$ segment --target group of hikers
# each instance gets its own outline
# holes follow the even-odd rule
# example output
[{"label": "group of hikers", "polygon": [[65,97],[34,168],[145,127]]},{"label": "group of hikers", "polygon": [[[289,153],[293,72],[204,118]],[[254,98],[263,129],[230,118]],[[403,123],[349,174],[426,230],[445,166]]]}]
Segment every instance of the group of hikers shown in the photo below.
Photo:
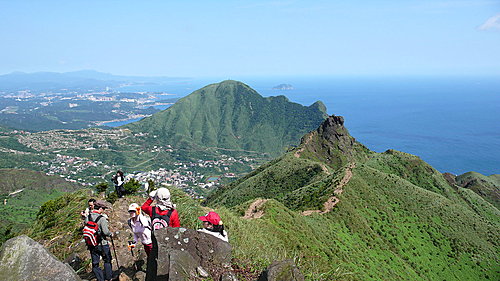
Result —
[{"label": "group of hikers", "polygon": [[[176,205],[172,203],[170,193],[167,188],[162,187],[151,192],[148,199],[140,206],[136,203],[129,204],[128,211],[129,215],[128,224],[133,234],[133,241],[129,241],[129,250],[135,248],[137,243],[141,243],[147,256],[147,269],[146,280],[155,280],[156,275],[158,252],[158,245],[154,234],[155,230],[167,227],[180,227],[179,213],[176,209]],[[80,213],[86,222],[83,231],[86,243],[91,256],[93,273],[98,281],[112,279],[112,268],[111,264],[112,258],[109,244],[111,241],[113,248],[113,233],[109,230],[108,219],[105,211],[111,207],[111,204],[103,200],[90,199],[88,202],[89,207],[84,211]],[[198,217],[203,223],[203,228],[197,231],[206,233],[228,242],[228,236],[220,217],[216,212],[210,212],[204,216]],[[101,258],[104,260],[104,271],[98,266]]]}]

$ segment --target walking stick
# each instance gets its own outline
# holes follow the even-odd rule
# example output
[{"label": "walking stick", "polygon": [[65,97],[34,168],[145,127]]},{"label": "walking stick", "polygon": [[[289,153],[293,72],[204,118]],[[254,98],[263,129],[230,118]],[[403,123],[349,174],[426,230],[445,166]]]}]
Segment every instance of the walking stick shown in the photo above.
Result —
[{"label": "walking stick", "polygon": [[138,271],[139,271],[138,265],[137,264],[137,260],[135,256],[133,251],[133,247],[130,247],[130,246],[135,243],[132,241],[128,241],[129,247],[131,254],[134,260],[134,266],[137,272]]},{"label": "walking stick", "polygon": [[115,247],[114,243],[113,236],[111,236],[111,241],[113,249],[115,255],[115,259],[117,264],[118,270],[120,270],[120,268],[118,260],[118,256],[117,256]]}]

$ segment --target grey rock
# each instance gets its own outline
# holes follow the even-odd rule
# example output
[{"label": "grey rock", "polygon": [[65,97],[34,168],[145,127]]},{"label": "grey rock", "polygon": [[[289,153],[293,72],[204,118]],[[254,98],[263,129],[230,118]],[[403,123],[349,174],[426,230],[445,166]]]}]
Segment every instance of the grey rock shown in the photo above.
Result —
[{"label": "grey rock", "polygon": [[[201,267],[206,270],[207,274],[214,268],[224,268],[223,264],[230,264],[231,260],[231,245],[211,235],[190,229],[174,228],[165,228],[155,231],[156,240],[158,241],[157,280],[187,280],[197,275],[197,267]],[[180,241],[189,241],[189,243],[180,243]],[[219,279],[219,276],[212,276],[212,278]]]},{"label": "grey rock", "polygon": [[0,280],[7,280],[14,281],[21,280],[25,281],[32,280],[49,280],[62,281],[81,280],[74,270],[68,265],[60,261],[52,254],[40,244],[28,237],[23,235],[11,239],[4,243],[0,252]]},{"label": "grey rock", "polygon": [[198,266],[196,269],[199,275],[200,276],[204,278],[205,278],[209,277],[209,273],[203,268],[204,267]]},{"label": "grey rock", "polygon": [[220,281],[238,281],[237,277],[236,276],[233,272],[225,272],[221,277]]},{"label": "grey rock", "polygon": [[276,261],[271,264],[259,277],[258,281],[304,281],[304,277],[292,260],[286,260],[282,261]]}]

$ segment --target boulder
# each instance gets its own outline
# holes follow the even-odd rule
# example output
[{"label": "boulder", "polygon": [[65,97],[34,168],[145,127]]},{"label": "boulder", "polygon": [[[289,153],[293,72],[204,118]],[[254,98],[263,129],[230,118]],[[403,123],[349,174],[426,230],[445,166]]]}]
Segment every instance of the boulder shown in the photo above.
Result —
[{"label": "boulder", "polygon": [[0,251],[0,280],[9,280],[13,281],[20,280],[59,280],[64,281],[77,280],[81,280],[74,270],[68,265],[60,261],[51,253],[40,244],[28,237],[23,235],[11,239],[4,243]]},{"label": "boulder", "polygon": [[304,281],[304,277],[292,260],[286,260],[282,261],[276,261],[271,264],[259,277],[258,281]]},{"label": "boulder", "polygon": [[[206,270],[214,280],[218,280],[223,272],[229,270],[231,262],[231,248],[230,244],[209,234],[204,233],[189,229],[181,228],[165,228],[155,231],[155,235],[158,246],[157,273],[157,280],[187,280],[199,274],[197,268],[201,267]],[[148,274],[155,274],[151,272],[152,268],[148,265]]]}]

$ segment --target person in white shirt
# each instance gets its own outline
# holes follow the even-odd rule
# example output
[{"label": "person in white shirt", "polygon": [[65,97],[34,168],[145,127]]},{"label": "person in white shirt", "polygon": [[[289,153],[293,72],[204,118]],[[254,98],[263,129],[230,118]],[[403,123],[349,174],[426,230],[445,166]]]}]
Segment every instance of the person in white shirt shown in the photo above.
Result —
[{"label": "person in white shirt", "polygon": [[137,203],[133,203],[129,206],[128,210],[130,217],[128,223],[133,233],[134,239],[133,244],[129,244],[129,249],[135,248],[135,244],[140,241],[143,245],[146,253],[149,257],[153,246],[152,244],[151,231],[151,222],[150,218],[146,216],[141,213],[141,207]]},{"label": "person in white shirt", "polygon": [[112,180],[115,186],[115,191],[119,198],[122,198],[124,195],[125,191],[124,186],[125,178],[123,172],[119,170],[112,178]]},{"label": "person in white shirt", "polygon": [[205,228],[197,230],[200,232],[203,232],[214,236],[226,242],[228,242],[228,235],[226,231],[224,230],[224,226],[222,221],[219,215],[215,212],[209,212],[204,216],[200,216],[199,219],[204,222],[203,223],[203,227]]}]

